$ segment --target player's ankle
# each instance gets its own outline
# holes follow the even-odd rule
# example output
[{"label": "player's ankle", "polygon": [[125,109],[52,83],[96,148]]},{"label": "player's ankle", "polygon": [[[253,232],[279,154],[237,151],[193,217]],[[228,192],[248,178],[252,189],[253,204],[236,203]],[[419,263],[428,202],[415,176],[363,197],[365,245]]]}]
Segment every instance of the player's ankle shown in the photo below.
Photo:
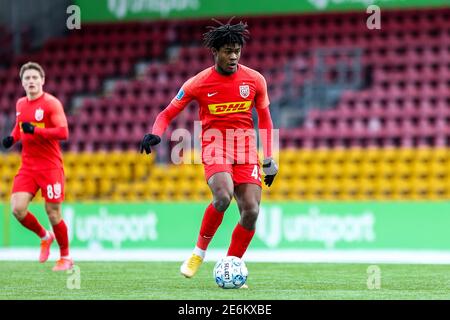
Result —
[{"label": "player's ankle", "polygon": [[48,240],[49,240],[50,236],[50,234],[48,230],[46,230],[46,234],[42,237],[41,236],[41,240],[45,240],[43,241]]},{"label": "player's ankle", "polygon": [[201,257],[203,259],[204,259],[206,252],[207,251],[200,248],[197,246],[196,246],[193,251],[194,254]]}]

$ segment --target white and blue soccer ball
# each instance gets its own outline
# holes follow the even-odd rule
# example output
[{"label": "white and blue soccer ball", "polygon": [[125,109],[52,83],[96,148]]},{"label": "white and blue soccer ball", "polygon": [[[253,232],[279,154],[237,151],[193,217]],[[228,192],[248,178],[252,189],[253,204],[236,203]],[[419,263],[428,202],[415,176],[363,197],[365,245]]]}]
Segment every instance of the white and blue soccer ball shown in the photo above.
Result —
[{"label": "white and blue soccer ball", "polygon": [[248,271],[246,266],[243,260],[237,257],[233,256],[228,256],[219,260],[216,264],[213,271],[213,275],[216,283],[220,287],[224,289],[237,289],[241,287],[246,282],[248,275]]}]

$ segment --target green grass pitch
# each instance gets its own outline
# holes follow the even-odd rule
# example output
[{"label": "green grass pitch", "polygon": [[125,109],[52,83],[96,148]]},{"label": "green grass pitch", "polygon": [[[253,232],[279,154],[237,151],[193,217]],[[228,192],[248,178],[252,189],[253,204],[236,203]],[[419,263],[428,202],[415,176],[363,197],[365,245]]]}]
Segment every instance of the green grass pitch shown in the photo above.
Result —
[{"label": "green grass pitch", "polygon": [[193,279],[186,279],[179,274],[180,263],[170,262],[81,262],[75,263],[80,269],[80,289],[68,289],[67,285],[70,274],[64,272],[56,273],[51,271],[53,261],[42,264],[35,262],[14,262],[0,261],[0,299],[142,299],[165,300],[226,300],[231,299],[242,300],[253,299],[257,300],[348,299],[450,299],[450,276],[449,267],[445,265],[406,265],[382,264],[378,265],[381,271],[381,288],[369,290],[367,286],[367,264],[314,264],[292,263],[262,263],[248,262],[249,276],[248,281],[249,289],[225,290],[217,287],[212,277],[213,262],[209,262],[202,265],[198,274]]}]

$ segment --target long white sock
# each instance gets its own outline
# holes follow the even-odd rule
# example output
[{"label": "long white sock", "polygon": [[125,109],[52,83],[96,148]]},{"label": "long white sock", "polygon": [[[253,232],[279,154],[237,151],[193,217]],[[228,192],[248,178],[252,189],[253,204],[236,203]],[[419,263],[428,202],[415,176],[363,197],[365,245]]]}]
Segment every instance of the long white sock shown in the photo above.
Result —
[{"label": "long white sock", "polygon": [[200,249],[200,248],[196,246],[193,251],[193,253],[197,255],[198,256],[199,256],[203,259],[204,259],[206,252],[206,250]]},{"label": "long white sock", "polygon": [[44,237],[41,237],[41,240],[48,240],[50,238],[50,234],[48,230],[46,230],[46,233]]}]

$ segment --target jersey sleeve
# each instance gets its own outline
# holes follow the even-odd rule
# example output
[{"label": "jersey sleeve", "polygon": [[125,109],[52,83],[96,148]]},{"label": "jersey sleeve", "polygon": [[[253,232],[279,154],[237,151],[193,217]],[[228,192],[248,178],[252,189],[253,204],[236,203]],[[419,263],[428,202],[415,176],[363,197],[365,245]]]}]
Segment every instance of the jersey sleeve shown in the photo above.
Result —
[{"label": "jersey sleeve", "polygon": [[66,127],[68,126],[66,117],[64,111],[64,109],[60,101],[55,99],[51,104],[52,110],[51,121],[53,126],[56,127]]},{"label": "jersey sleeve", "polygon": [[186,81],[180,89],[177,94],[172,100],[170,104],[180,109],[184,109],[191,101],[195,99],[196,93],[196,77],[193,77]]},{"label": "jersey sleeve", "polygon": [[16,122],[13,129],[11,133],[12,138],[13,136],[14,142],[14,143],[20,140],[20,130],[18,121],[16,119]]},{"label": "jersey sleeve", "polygon": [[257,73],[256,80],[256,88],[255,103],[255,107],[258,109],[263,109],[269,106],[270,103],[267,90],[267,84],[265,79],[261,74]]},{"label": "jersey sleeve", "polygon": [[162,135],[165,131],[170,123],[170,122],[183,110],[176,107],[171,103],[163,111],[159,113],[155,121],[152,129],[152,133],[161,137]]},{"label": "jersey sleeve", "polygon": [[35,127],[35,134],[39,135],[47,139],[64,140],[68,139],[68,126],[67,121],[62,104],[56,99],[50,103],[50,107],[51,113],[50,119],[52,127],[48,128],[41,128]]},{"label": "jersey sleeve", "polygon": [[272,156],[272,151],[273,147],[272,143],[273,137],[273,124],[270,113],[269,108],[257,108],[258,119],[259,127],[260,138],[262,143],[263,148],[264,158],[268,158]]},{"label": "jersey sleeve", "polygon": [[[20,140],[21,136],[20,135],[20,130],[19,125],[18,116],[16,115],[16,121],[13,130],[12,129],[11,136],[13,137],[14,141],[14,143]],[[18,102],[16,105],[16,113],[17,115],[19,112]]]}]

